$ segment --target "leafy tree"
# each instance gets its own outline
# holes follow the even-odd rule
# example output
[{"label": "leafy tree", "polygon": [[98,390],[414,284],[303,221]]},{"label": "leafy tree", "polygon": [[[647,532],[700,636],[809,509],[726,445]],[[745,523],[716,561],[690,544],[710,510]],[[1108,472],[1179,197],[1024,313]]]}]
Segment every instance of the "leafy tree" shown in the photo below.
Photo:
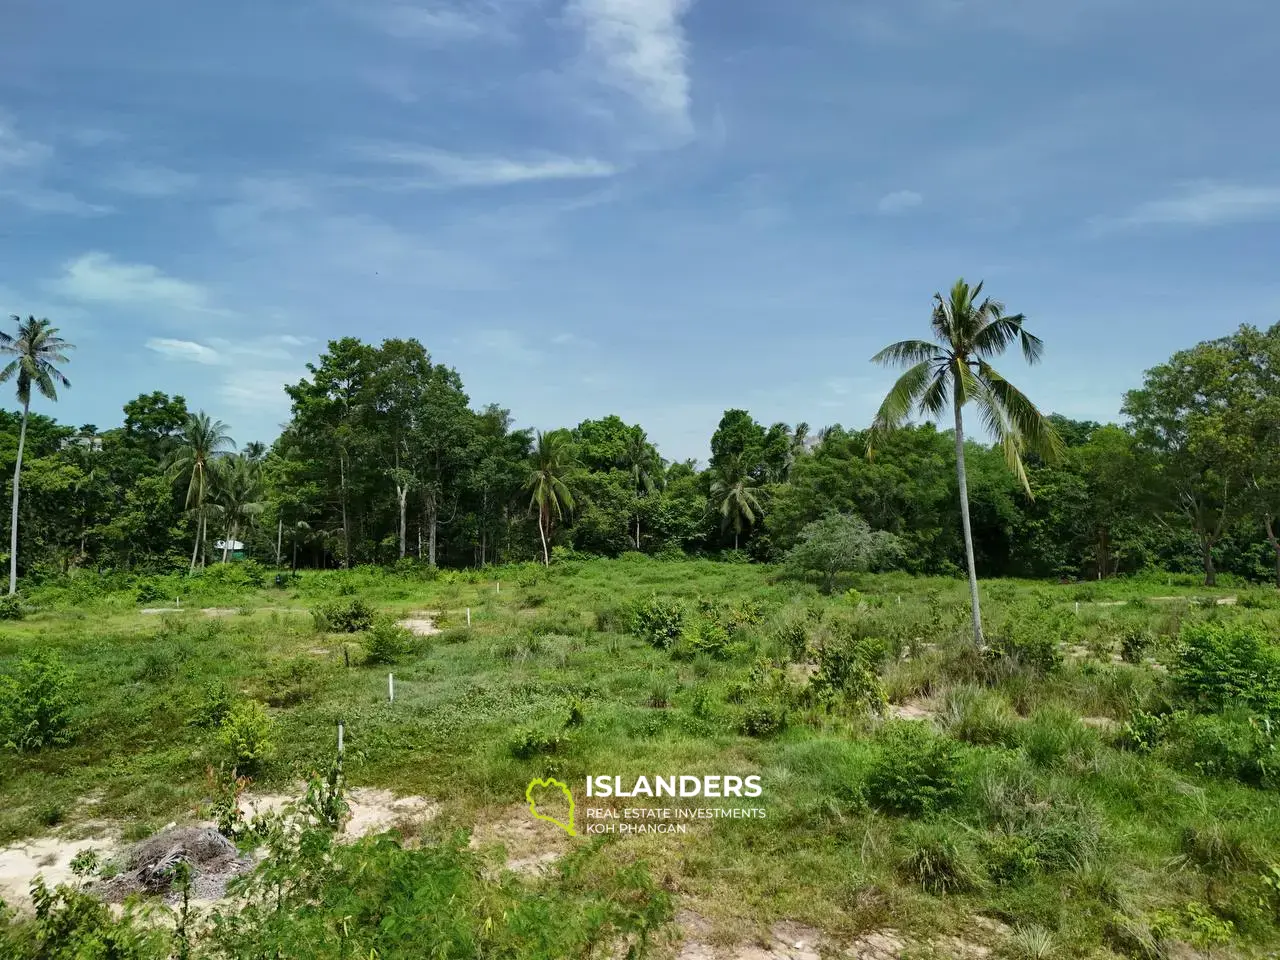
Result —
[{"label": "leafy tree", "polygon": [[0,353],[14,357],[0,372],[0,384],[16,378],[16,394],[22,409],[22,419],[15,465],[11,508],[9,595],[15,594],[17,589],[18,523],[22,461],[33,385],[45,398],[57,402],[57,386],[70,387],[70,382],[55,364],[67,362],[66,352],[75,347],[58,336],[58,330],[46,319],[37,319],[32,315],[25,321],[14,315],[10,318],[17,326],[17,336],[0,330]]},{"label": "leafy tree", "polygon": [[711,440],[711,451],[710,468],[713,472],[722,471],[730,460],[736,460],[735,470],[758,481],[762,479],[762,464],[766,434],[764,428],[752,418],[746,410],[732,409],[725,412]]},{"label": "leafy tree", "polygon": [[638,426],[631,429],[618,464],[626,471],[632,483],[637,500],[637,506],[635,514],[635,533],[634,546],[637,551],[641,549],[641,528],[640,503],[647,496],[655,492],[663,481],[663,463],[654,446],[650,444],[643,430]]},{"label": "leafy tree", "polygon": [[713,470],[710,491],[710,505],[721,516],[721,530],[734,529],[734,549],[738,551],[742,532],[753,527],[763,514],[755,482],[745,471],[741,458],[728,453]]},{"label": "leafy tree", "polygon": [[1162,520],[1165,513],[1181,515],[1198,540],[1206,586],[1216,584],[1215,549],[1231,521],[1246,505],[1257,435],[1258,385],[1239,340],[1239,335],[1200,343],[1196,347],[1176,353],[1170,360],[1147,371],[1141,388],[1127,392],[1122,410],[1130,417],[1141,449],[1155,458],[1156,517]]},{"label": "leafy tree", "polygon": [[566,511],[572,511],[575,505],[574,493],[567,482],[567,477],[572,465],[570,449],[571,437],[567,431],[538,432],[525,488],[531,495],[530,510],[536,512],[542,545],[544,564],[549,566],[549,550],[548,541],[551,534],[553,519],[561,519]]},{"label": "leafy tree", "polygon": [[901,542],[893,534],[872,530],[864,519],[851,514],[831,514],[804,527],[796,544],[787,554],[787,563],[799,572],[819,574],[825,592],[832,591],[838,574],[863,572],[884,567],[901,555]]},{"label": "leafy tree", "polygon": [[988,298],[980,300],[983,283],[971,288],[961,278],[946,297],[935,293],[932,325],[936,341],[904,340],[883,349],[872,361],[909,367],[885,397],[872,428],[876,437],[901,426],[915,408],[933,419],[942,415],[950,402],[954,414],[956,465],[975,642],[984,645],[965,462],[963,407],[973,401],[982,421],[1005,455],[1006,463],[1029,495],[1030,489],[1022,454],[1029,448],[1047,458],[1057,457],[1063,444],[1050,423],[1028,398],[990,365],[989,359],[1003,353],[1014,341],[1020,342],[1024,357],[1030,365],[1038,361],[1044,348],[1041,340],[1024,330],[1024,315],[1005,315],[1003,304]]},{"label": "leafy tree", "polygon": [[213,472],[214,502],[220,512],[224,526],[224,545],[222,562],[226,563],[237,539],[262,513],[266,506],[262,499],[262,473],[260,463],[242,454],[232,454],[215,461],[216,466]]},{"label": "leafy tree", "polygon": [[185,480],[187,485],[184,501],[185,508],[193,513],[196,531],[189,570],[193,572],[206,536],[208,512],[215,483],[214,464],[216,459],[234,448],[234,442],[227,432],[227,425],[202,411],[189,415],[169,463],[170,481],[176,483]]}]

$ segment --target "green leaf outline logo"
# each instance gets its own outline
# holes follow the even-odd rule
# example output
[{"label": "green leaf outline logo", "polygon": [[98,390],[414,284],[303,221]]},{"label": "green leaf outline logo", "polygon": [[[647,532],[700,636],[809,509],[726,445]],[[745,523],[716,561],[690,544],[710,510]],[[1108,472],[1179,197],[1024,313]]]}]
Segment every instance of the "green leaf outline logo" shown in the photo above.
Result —
[{"label": "green leaf outline logo", "polygon": [[[570,836],[577,836],[574,821],[574,814],[575,804],[571,791],[567,785],[554,778],[535,779],[530,782],[526,790],[526,799],[529,805],[529,812],[536,819],[551,823],[561,828]],[[552,788],[558,788],[564,795],[568,802],[569,812],[569,821],[567,825],[554,817],[538,812],[533,794],[535,787]]]}]

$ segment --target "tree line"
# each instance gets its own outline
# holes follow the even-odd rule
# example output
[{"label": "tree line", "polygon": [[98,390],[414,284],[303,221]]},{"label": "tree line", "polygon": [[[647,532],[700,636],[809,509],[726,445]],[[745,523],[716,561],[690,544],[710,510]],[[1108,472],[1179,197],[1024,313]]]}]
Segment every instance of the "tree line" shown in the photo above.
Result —
[{"label": "tree line", "polygon": [[[0,375],[17,386],[18,412],[0,411],[0,469],[13,476],[10,560],[12,579],[47,577],[75,569],[190,569],[229,559],[237,541],[260,562],[299,568],[401,562],[461,566],[579,554],[723,554],[744,559],[777,560],[796,544],[806,526],[833,513],[856,515],[902,544],[893,563],[915,573],[1098,579],[1150,568],[1202,572],[1210,585],[1222,571],[1253,579],[1280,578],[1280,328],[1251,328],[1177,352],[1123,398],[1124,423],[1104,424],[1043,415],[990,361],[1013,345],[1032,363],[1043,347],[1003,306],[961,283],[934,301],[931,341],[901,341],[875,359],[907,368],[868,428],[758,422],[744,409],[727,410],[711,437],[708,464],[664,459],[641,426],[611,415],[543,433],[515,427],[508,408],[473,405],[456,370],[438,361],[415,339],[337,339],[288,387],[292,416],[274,443],[236,445],[223,422],[164,392],[145,393],[126,403],[118,427],[69,426],[31,408],[33,396],[55,401],[71,347],[47,320],[13,318],[18,332],[0,336],[0,351],[13,357]],[[974,410],[989,442],[966,437],[962,410]]]}]

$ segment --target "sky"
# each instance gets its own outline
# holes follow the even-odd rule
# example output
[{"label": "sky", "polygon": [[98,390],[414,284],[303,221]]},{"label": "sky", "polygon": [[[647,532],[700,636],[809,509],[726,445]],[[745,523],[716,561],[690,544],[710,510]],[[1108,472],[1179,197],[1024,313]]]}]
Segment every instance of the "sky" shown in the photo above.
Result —
[{"label": "sky", "polygon": [[5,0],[0,15],[0,314],[48,316],[78,348],[66,370],[73,387],[35,409],[76,424],[118,425],[121,404],[143,391],[166,390],[228,422],[237,441],[274,439],[290,410],[281,384],[298,381],[331,337],[415,337],[462,376],[472,403],[509,406],[519,425],[548,429],[614,413],[643,425],[668,459],[704,458],[722,410],[743,406],[762,422],[866,425],[895,375],[868,361],[888,341],[927,335],[931,296],[961,278],[979,280],[1047,342],[1045,361],[1033,369],[1011,354],[1001,368],[1046,410],[1102,421],[1117,419],[1123,392],[1174,351],[1238,327],[1280,322],[1280,129],[1273,62],[1280,51],[1280,5],[1246,0],[432,0],[228,0],[210,5],[162,0]]}]

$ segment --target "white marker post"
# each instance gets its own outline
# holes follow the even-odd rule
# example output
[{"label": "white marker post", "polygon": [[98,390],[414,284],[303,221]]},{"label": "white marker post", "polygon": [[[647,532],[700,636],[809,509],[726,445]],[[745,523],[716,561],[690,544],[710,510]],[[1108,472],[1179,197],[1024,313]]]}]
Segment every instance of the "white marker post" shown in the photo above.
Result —
[{"label": "white marker post", "polygon": [[500,593],[501,585],[500,586],[500,581],[496,581],[496,593]]},{"label": "white marker post", "polygon": [[394,675],[389,673],[388,678],[388,682],[389,702],[394,702],[395,691],[394,688]]},{"label": "white marker post", "polygon": [[471,608],[467,608],[466,613],[467,627],[470,628],[471,626]]},{"label": "white marker post", "polygon": [[1076,600],[1075,605],[1075,614],[1078,615],[1080,610],[1080,602]]},{"label": "white marker post", "polygon": [[344,724],[339,720],[337,729],[338,729],[337,749],[339,757],[344,753]]}]

